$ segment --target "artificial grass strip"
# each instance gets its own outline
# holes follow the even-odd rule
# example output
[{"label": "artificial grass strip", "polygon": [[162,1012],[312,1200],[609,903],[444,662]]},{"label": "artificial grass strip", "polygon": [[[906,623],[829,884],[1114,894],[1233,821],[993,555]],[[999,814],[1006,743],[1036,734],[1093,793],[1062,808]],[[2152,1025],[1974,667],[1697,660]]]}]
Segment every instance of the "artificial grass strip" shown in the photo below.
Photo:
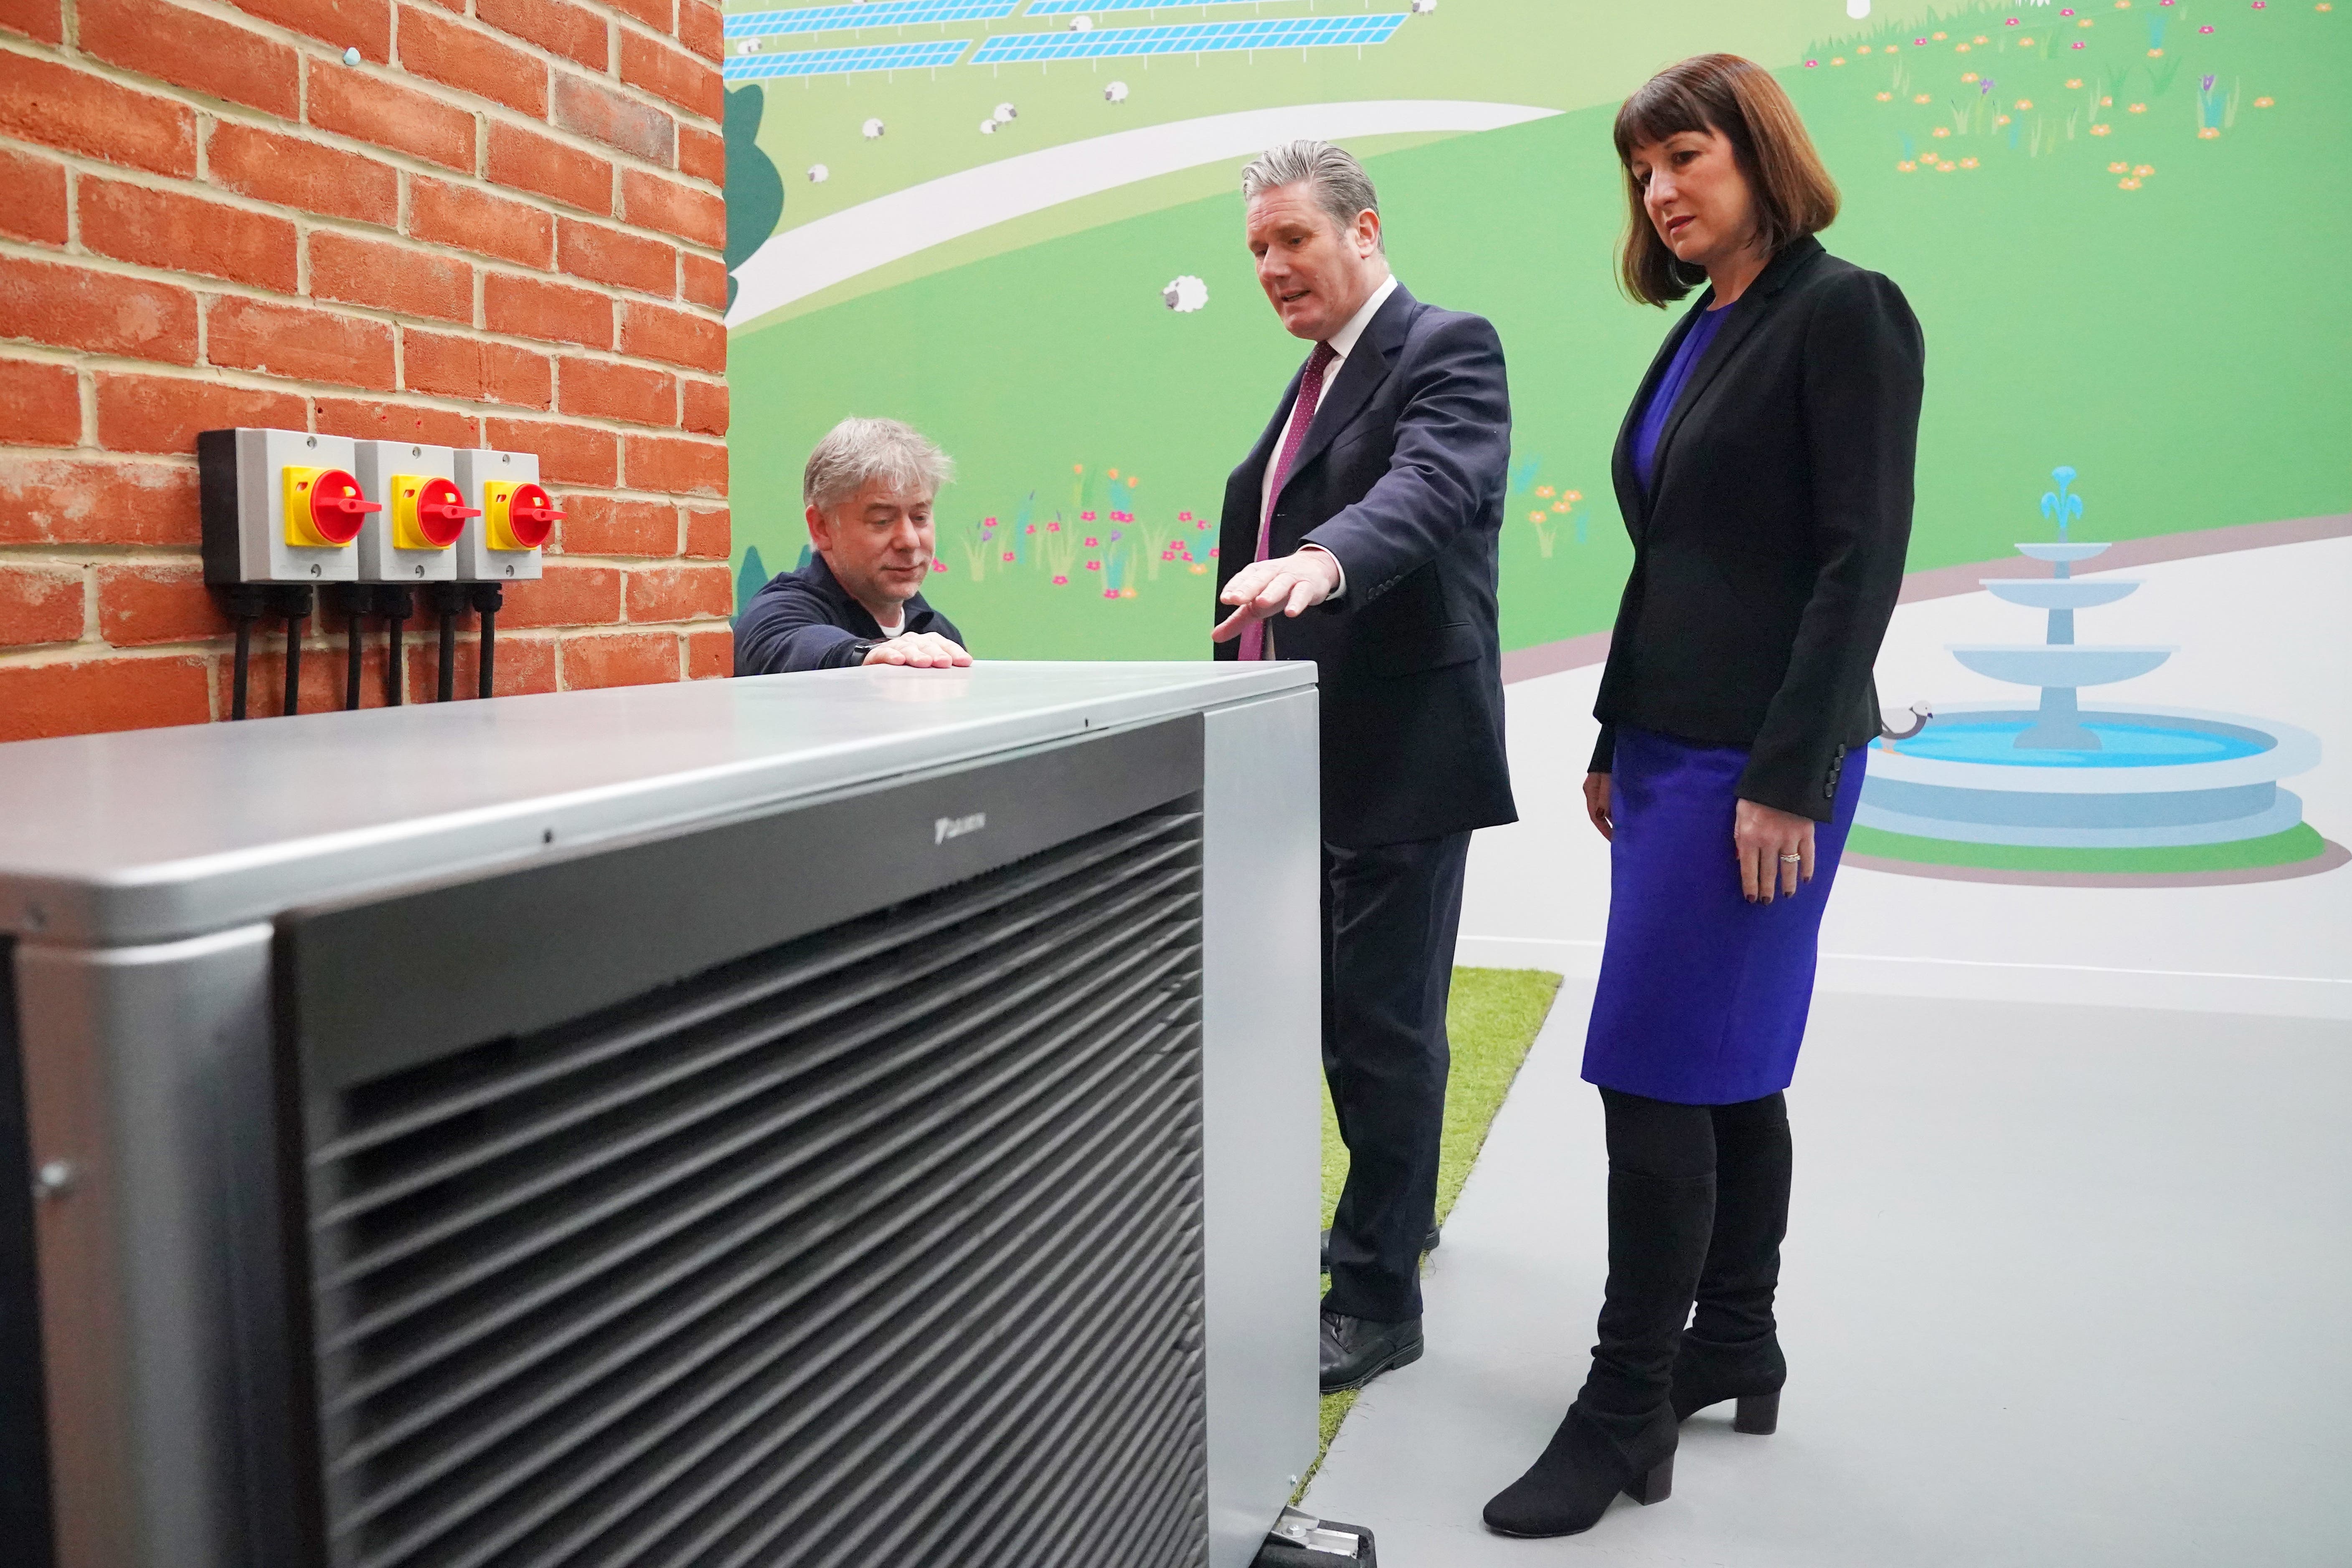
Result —
[{"label": "artificial grass strip", "polygon": [[[1436,1214],[1443,1226],[1484,1145],[1490,1125],[1554,1001],[1562,976],[1549,972],[1457,967],[1453,974],[1446,1020],[1452,1057],[1442,1142]],[[1347,1155],[1327,1091],[1324,1099],[1321,1153],[1322,1225],[1329,1226],[1347,1173]],[[1297,1495],[1302,1496],[1357,1395],[1353,1391],[1321,1396],[1319,1415],[1319,1445],[1315,1463],[1302,1478]]]},{"label": "artificial grass strip", "polygon": [[1846,847],[1853,853],[1909,862],[2013,871],[2137,874],[2192,873],[2260,868],[2299,863],[2326,853],[2326,841],[2306,823],[2258,838],[2196,846],[2109,848],[2008,846],[1946,840],[1898,834],[1858,824],[1851,829]]}]

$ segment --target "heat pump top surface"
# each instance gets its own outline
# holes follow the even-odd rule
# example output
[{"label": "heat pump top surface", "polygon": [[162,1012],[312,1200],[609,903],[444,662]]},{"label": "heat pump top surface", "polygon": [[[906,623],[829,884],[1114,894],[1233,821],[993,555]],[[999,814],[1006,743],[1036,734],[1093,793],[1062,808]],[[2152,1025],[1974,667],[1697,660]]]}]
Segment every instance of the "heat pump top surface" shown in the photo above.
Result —
[{"label": "heat pump top surface", "polygon": [[726,816],[915,772],[1062,742],[1312,686],[1313,666],[1301,663],[980,663],[961,671],[877,668],[522,697],[0,744],[0,934],[105,944],[162,941],[260,920],[304,900],[472,868],[664,825]]}]

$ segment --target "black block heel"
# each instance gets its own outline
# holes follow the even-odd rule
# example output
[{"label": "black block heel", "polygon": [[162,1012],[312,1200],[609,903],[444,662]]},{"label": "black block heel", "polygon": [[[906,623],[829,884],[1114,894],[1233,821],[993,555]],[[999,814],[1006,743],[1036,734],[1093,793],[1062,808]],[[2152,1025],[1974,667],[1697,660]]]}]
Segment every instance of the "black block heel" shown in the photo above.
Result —
[{"label": "black block heel", "polygon": [[1675,1457],[1670,1453],[1664,1460],[1623,1488],[1626,1495],[1638,1503],[1646,1506],[1664,1500],[1670,1496]]},{"label": "black block heel", "polygon": [[1766,1394],[1739,1397],[1737,1402],[1733,1429],[1738,1433],[1751,1435],[1771,1435],[1776,1431],[1780,1394],[1776,1391]]}]

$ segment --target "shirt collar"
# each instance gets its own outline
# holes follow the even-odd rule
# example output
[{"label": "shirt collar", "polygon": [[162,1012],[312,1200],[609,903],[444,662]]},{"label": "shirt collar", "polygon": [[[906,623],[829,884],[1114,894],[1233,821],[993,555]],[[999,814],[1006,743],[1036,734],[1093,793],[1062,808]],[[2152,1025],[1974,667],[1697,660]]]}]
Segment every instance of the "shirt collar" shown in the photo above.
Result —
[{"label": "shirt collar", "polygon": [[1398,279],[1391,272],[1352,317],[1326,342],[1336,359],[1343,361],[1350,353],[1380,309],[1399,286]]}]

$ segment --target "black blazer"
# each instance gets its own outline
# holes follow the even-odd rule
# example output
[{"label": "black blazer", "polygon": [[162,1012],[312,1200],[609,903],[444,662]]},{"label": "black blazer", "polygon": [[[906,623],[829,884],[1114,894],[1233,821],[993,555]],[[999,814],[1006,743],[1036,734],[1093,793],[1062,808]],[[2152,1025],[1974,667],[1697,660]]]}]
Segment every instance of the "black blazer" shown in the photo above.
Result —
[{"label": "black blazer", "polygon": [[[1422,839],[1516,820],[1505,747],[1496,605],[1497,552],[1509,455],[1509,403],[1500,340],[1485,319],[1421,304],[1400,286],[1382,305],[1326,391],[1276,502],[1268,535],[1271,553],[1285,555],[1309,542],[1331,552],[1346,574],[1343,595],[1297,618],[1269,621],[1278,657],[1315,660],[1319,680],[1322,838],[1354,849]],[[1264,473],[1299,387],[1295,374],[1271,422],[1227,483],[1220,538],[1218,587],[1255,557]],[[1216,658],[1238,658],[1237,642],[1214,645]]]},{"label": "black blazer", "polygon": [[1635,549],[1594,711],[1603,725],[1591,769],[1610,770],[1616,723],[1750,751],[1738,796],[1827,822],[1845,754],[1878,734],[1879,715],[1872,669],[1902,584],[1912,514],[1916,444],[1923,386],[1924,337],[1902,293],[1890,279],[1833,258],[1810,236],[1786,246],[1742,297],[1692,374],[1660,438],[1648,493],[1636,479],[1631,444],[1645,402],[1713,290],[1706,291],[1661,347],[1621,430],[1612,463],[1616,494]]},{"label": "black blazer", "polygon": [[[862,664],[867,647],[883,637],[872,615],[842,587],[821,553],[812,550],[806,565],[774,577],[755,595],[734,622],[735,674],[740,677],[847,667]],[[965,640],[952,623],[917,594],[903,605],[905,633],[936,633],[961,646]]]}]

